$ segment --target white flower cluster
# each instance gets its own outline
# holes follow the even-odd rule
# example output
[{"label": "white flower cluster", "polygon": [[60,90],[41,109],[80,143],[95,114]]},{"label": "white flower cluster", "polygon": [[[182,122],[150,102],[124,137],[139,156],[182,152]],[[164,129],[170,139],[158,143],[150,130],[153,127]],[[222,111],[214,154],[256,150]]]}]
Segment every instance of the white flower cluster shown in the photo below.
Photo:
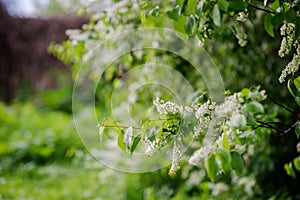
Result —
[{"label": "white flower cluster", "polygon": [[206,145],[204,146],[198,150],[190,157],[189,162],[192,165],[196,166],[200,166],[202,163],[203,159],[209,155],[209,154],[215,150],[215,147],[212,145]]},{"label": "white flower cluster", "polygon": [[159,138],[157,138],[152,142],[146,138],[145,137],[145,141],[148,146],[145,152],[146,155],[150,157],[152,156],[155,151],[160,149],[168,144],[168,139],[171,135],[171,133],[169,132],[164,132],[162,136]]},{"label": "white flower cluster", "polygon": [[[211,134],[210,138],[216,138],[216,140],[205,144],[190,157],[189,162],[190,164],[198,166],[202,163],[203,159],[211,154],[218,148],[223,146],[224,139],[225,137],[229,144],[235,144],[231,147],[236,151],[240,153],[245,153],[246,149],[244,145],[236,145],[234,140],[235,135],[246,135],[253,134],[253,132],[241,131],[240,128],[246,128],[246,118],[243,112],[243,107],[244,99],[242,93],[233,93],[235,94],[226,97],[223,103],[219,104],[212,103],[209,101],[205,103],[197,109],[195,111],[195,115],[198,120],[199,118],[199,127],[194,128],[201,131],[208,130],[209,126],[214,128],[205,134]],[[260,97],[259,96],[259,100],[262,100],[266,98],[265,91],[263,90],[258,93]],[[196,138],[200,133],[195,131]],[[200,132],[201,134],[206,132]]]},{"label": "white flower cluster", "polygon": [[242,47],[246,46],[247,42],[247,34],[244,33],[242,29],[242,27],[237,24],[234,24],[232,28],[233,33],[238,40],[238,44]]},{"label": "white flower cluster", "polygon": [[246,10],[243,12],[239,12],[237,17],[236,20],[241,22],[245,22],[248,18],[248,11]]},{"label": "white flower cluster", "polygon": [[216,112],[218,116],[223,117],[228,117],[232,115],[233,113],[237,113],[240,111],[241,107],[241,103],[245,102],[244,101],[244,99],[242,97],[241,93],[233,93],[235,94],[226,97],[224,102],[216,107]]},{"label": "white flower cluster", "polygon": [[284,56],[289,54],[291,48],[295,37],[295,25],[294,23],[290,23],[284,22],[280,29],[280,33],[283,37],[284,36],[281,42],[281,44],[280,48],[278,52],[278,54],[280,57],[284,57]]},{"label": "white flower cluster", "polygon": [[[203,164],[203,159],[212,154],[219,148],[228,148],[228,145],[233,150],[239,153],[243,153],[247,151],[245,145],[237,144],[236,141],[236,136],[243,138],[247,138],[249,135],[253,135],[256,131],[251,131],[246,129],[247,123],[246,116],[244,115],[244,111],[246,103],[246,99],[250,99],[256,103],[265,99],[266,95],[264,90],[251,92],[250,90],[246,97],[244,92],[240,92],[227,96],[223,102],[218,104],[209,100],[201,105],[197,105],[192,107],[183,107],[171,102],[166,102],[157,97],[154,102],[154,104],[160,114],[168,114],[170,113],[174,114],[178,113],[183,114],[187,112],[193,114],[198,121],[197,125],[194,125],[194,137],[197,138],[204,135],[205,137],[200,148],[190,157],[189,162],[192,165],[199,166]],[[148,147],[145,153],[149,156],[152,155],[154,151],[166,145],[171,134],[166,131],[163,135],[152,142],[148,142]],[[180,155],[180,150],[174,144],[173,153],[173,159],[171,168],[169,173],[175,173],[179,168],[178,162]]]},{"label": "white flower cluster", "polygon": [[[297,6],[299,6],[300,2],[299,0],[295,0],[291,2],[286,2],[286,3],[289,7],[293,8]],[[298,10],[298,12],[299,12],[299,11]]]},{"label": "white flower cluster", "polygon": [[169,175],[175,174],[180,168],[179,161],[179,160],[181,156],[182,151],[179,147],[175,141],[174,143],[173,149],[172,162],[171,167],[169,171]]},{"label": "white flower cluster", "polygon": [[168,101],[166,102],[158,97],[156,97],[156,98],[153,102],[153,103],[157,110],[159,114],[172,114],[183,113],[183,107],[176,104],[172,102]]},{"label": "white flower cluster", "polygon": [[296,52],[293,56],[293,57],[292,61],[288,63],[285,67],[285,68],[282,72],[279,78],[279,82],[282,83],[284,82],[286,77],[288,76],[286,75],[293,74],[299,70],[300,60],[300,46],[298,42],[296,41],[294,45],[298,47],[297,48]]},{"label": "white flower cluster", "polygon": [[196,139],[201,133],[205,133],[209,127],[212,122],[212,121],[214,118],[214,113],[213,113],[215,109],[216,103],[209,101],[206,102],[199,107],[195,107],[194,110],[195,116],[199,121],[199,125],[194,127],[194,135]]},{"label": "white flower cluster", "polygon": [[209,189],[211,189],[211,194],[216,197],[221,195],[223,191],[224,192],[229,190],[229,186],[226,184],[221,182],[219,183],[209,183]]}]

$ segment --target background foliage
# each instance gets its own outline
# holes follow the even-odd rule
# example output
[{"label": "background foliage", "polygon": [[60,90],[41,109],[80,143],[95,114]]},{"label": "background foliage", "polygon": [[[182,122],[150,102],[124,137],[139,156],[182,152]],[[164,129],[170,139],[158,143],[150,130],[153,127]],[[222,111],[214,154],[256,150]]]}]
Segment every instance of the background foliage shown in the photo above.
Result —
[{"label": "background foliage", "polygon": [[[71,118],[71,85],[58,90],[43,92],[36,103],[18,102],[11,105],[0,104],[1,115],[0,122],[6,125],[0,127],[1,136],[0,148],[1,166],[0,171],[1,197],[5,199],[26,198],[44,198],[105,199],[109,198],[122,199],[238,199],[298,199],[300,182],[297,161],[299,157],[297,132],[299,128],[297,124],[299,107],[285,84],[280,84],[278,78],[285,65],[293,58],[296,48],[292,47],[286,58],[279,58],[278,53],[282,38],[280,27],[286,22],[295,23],[295,35],[294,42],[299,40],[299,1],[265,1],[265,4],[259,1],[224,0],[212,1],[185,0],[169,1],[125,1],[113,2],[111,9],[96,10],[100,6],[96,3],[80,9],[77,14],[90,15],[90,22],[83,26],[83,30],[69,30],[67,33],[70,39],[61,44],[54,44],[49,47],[50,51],[66,63],[71,64],[74,78],[82,63],[84,55],[90,51],[96,43],[105,39],[111,34],[120,31],[140,27],[163,27],[172,28],[196,40],[203,45],[216,63],[222,75],[226,87],[233,94],[240,92],[248,105],[253,104],[253,99],[247,96],[258,91],[257,85],[266,91],[268,98],[251,108],[244,113],[257,116],[255,123],[249,125],[249,116],[243,131],[254,131],[253,135],[246,140],[246,152],[237,153],[230,147],[228,151],[219,150],[207,158],[202,168],[189,165],[187,157],[180,161],[181,169],[174,175],[168,175],[169,167],[156,172],[144,174],[124,174],[99,166],[83,148],[75,133]],[[140,53],[134,52],[124,56],[110,66],[103,76],[102,82],[97,89],[96,102],[99,113],[110,113],[107,109],[112,90],[126,71],[141,64],[157,60],[162,60],[179,71],[189,80],[195,88],[199,89],[204,85],[200,77],[190,72],[190,64],[181,58],[158,51],[145,51]],[[142,95],[136,106],[151,104],[153,95]],[[201,139],[190,151],[190,155],[201,146]],[[207,97],[198,100],[199,105],[206,103]],[[292,85],[293,91],[298,91],[297,84]],[[224,137],[222,147],[227,147]],[[290,76],[296,78],[297,72]],[[225,171],[227,167],[235,170]],[[233,164],[229,160],[238,160]],[[40,184],[38,190],[34,184]],[[238,159],[242,156],[242,162]]]}]

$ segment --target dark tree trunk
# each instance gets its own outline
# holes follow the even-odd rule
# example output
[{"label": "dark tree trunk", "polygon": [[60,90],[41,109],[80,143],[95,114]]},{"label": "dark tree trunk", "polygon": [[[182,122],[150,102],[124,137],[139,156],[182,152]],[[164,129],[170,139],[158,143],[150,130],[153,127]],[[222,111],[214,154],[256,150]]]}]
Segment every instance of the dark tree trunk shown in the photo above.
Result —
[{"label": "dark tree trunk", "polygon": [[71,16],[55,17],[43,19],[41,18],[22,18],[10,16],[0,1],[0,95],[2,92],[2,98],[7,102],[11,101],[15,94],[16,90],[22,87],[25,83],[29,83],[34,90],[41,90],[46,88],[55,86],[55,82],[51,81],[46,81],[48,76],[47,73],[50,69],[66,69],[66,67],[59,61],[47,52],[48,47],[51,42],[60,42],[68,38],[65,34],[66,29],[79,28],[85,23],[87,22],[87,19]]}]

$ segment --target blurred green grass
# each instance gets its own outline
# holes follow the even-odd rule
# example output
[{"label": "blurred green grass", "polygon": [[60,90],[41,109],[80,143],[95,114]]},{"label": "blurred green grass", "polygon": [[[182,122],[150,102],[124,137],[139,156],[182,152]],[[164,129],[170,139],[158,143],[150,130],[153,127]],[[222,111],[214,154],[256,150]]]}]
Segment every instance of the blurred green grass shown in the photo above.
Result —
[{"label": "blurred green grass", "polygon": [[92,199],[150,199],[168,199],[170,195],[174,194],[180,184],[176,177],[168,177],[168,169],[146,174],[130,174],[119,172],[102,165],[91,156],[85,149],[81,143],[73,123],[72,115],[58,110],[54,110],[48,107],[42,106],[37,106],[32,103],[26,102],[19,102],[8,105],[0,102],[0,199]]}]

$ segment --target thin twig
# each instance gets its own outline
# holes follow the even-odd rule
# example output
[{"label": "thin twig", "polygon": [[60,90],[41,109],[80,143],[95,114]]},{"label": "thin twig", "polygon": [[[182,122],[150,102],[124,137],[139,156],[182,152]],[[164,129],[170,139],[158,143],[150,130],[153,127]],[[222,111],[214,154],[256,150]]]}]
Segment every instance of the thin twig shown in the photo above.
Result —
[{"label": "thin twig", "polygon": [[296,122],[283,132],[280,134],[278,135],[280,136],[284,135],[290,132],[299,122],[299,120],[296,121]]},{"label": "thin twig", "polygon": [[286,130],[282,129],[281,129],[273,125],[271,124],[273,123],[265,122],[257,120],[257,123],[261,124],[258,126],[262,127],[269,128],[279,131],[283,132],[284,131]]},{"label": "thin twig", "polygon": [[272,97],[268,96],[267,98],[269,99],[274,103],[279,106],[283,108],[289,112],[293,114],[294,114],[294,111],[293,111],[285,106],[285,105],[282,104],[273,99]]},{"label": "thin twig", "polygon": [[259,10],[273,14],[276,14],[276,12],[269,10],[268,10],[264,8],[259,7],[253,4],[249,3],[249,6],[254,8],[258,10]]},{"label": "thin twig", "polygon": [[[120,128],[124,128],[122,129],[130,128],[128,126],[124,126],[114,125],[116,126],[110,125],[101,125],[103,124],[99,125],[102,126],[106,128],[106,127],[109,128],[117,128],[115,127]],[[143,128],[133,127],[131,128],[134,129],[140,130]]]}]

